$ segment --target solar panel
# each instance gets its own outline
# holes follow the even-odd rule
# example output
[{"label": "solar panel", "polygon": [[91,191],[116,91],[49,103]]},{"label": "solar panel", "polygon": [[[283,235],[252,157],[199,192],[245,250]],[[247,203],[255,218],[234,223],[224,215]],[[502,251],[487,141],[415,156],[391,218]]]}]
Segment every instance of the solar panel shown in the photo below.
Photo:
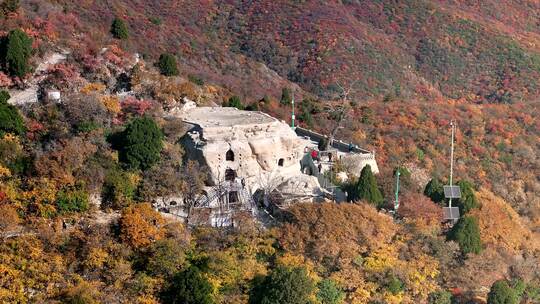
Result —
[{"label": "solar panel", "polygon": [[457,207],[443,207],[444,217],[445,220],[458,220],[460,216],[459,208]]},{"label": "solar panel", "polygon": [[444,190],[445,197],[448,198],[461,198],[460,186],[443,186]]}]

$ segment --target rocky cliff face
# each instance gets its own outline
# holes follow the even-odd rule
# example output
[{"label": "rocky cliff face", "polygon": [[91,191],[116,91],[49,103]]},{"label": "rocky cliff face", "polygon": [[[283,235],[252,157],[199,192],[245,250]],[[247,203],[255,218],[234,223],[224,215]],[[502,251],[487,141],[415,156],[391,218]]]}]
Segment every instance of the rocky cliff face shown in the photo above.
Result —
[{"label": "rocky cliff face", "polygon": [[190,109],[182,115],[184,120],[194,125],[189,138],[184,141],[189,156],[197,159],[207,165],[216,184],[230,178],[230,174],[245,180],[246,184],[256,190],[271,175],[281,183],[292,177],[301,175],[300,164],[307,143],[296,135],[287,124],[260,112],[254,112],[240,111],[234,108],[203,108]]}]

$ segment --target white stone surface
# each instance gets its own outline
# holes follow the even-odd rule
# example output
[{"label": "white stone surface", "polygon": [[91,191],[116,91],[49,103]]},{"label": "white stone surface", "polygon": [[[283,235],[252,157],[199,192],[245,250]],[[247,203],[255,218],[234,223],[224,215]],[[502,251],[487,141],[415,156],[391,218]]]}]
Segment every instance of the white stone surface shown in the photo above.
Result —
[{"label": "white stone surface", "polygon": [[61,100],[61,95],[60,91],[48,91],[47,94],[47,98],[52,101],[56,101],[57,102]]},{"label": "white stone surface", "polygon": [[65,51],[61,53],[56,52],[51,54],[42,61],[37,67],[34,72],[34,75],[39,75],[45,72],[51,67],[65,60],[66,60],[67,56],[70,52]]},{"label": "white stone surface", "polygon": [[37,85],[30,85],[30,86],[23,90],[9,90],[11,97],[7,102],[13,105],[22,105],[34,103],[38,102],[38,95],[37,93],[38,89]]},{"label": "white stone surface", "polygon": [[323,192],[319,185],[317,178],[314,176],[304,175],[300,175],[296,178],[286,180],[283,184],[279,185],[277,189],[282,195],[290,200],[294,200],[295,197],[300,197],[302,201],[305,201],[305,198],[315,198],[323,196]]},{"label": "white stone surface", "polygon": [[185,97],[183,99],[183,103],[180,107],[180,109],[183,113],[184,112],[188,111],[197,107],[197,106],[195,102]]},{"label": "white stone surface", "polygon": [[337,179],[342,182],[346,182],[348,179],[348,177],[347,172],[345,172],[341,171],[343,172],[338,172],[336,175]]},{"label": "white stone surface", "polygon": [[361,154],[351,153],[349,154],[340,154],[339,156],[343,163],[347,169],[347,171],[359,176],[361,171],[366,165],[370,165],[371,169],[374,174],[378,174],[379,172],[378,166],[374,154]]},{"label": "white stone surface", "polygon": [[[300,161],[302,157],[306,141],[298,137],[288,125],[266,114],[259,112],[240,111],[235,108],[209,107],[202,107],[189,109],[181,113],[182,119],[193,126],[190,136],[184,144],[188,153],[204,163],[208,166],[214,183],[217,184],[225,179],[227,170],[234,170],[239,178],[243,178],[247,187],[253,190],[263,188],[270,175],[284,184],[288,180],[303,175],[300,170]],[[234,160],[227,160],[227,151],[232,151]]]}]

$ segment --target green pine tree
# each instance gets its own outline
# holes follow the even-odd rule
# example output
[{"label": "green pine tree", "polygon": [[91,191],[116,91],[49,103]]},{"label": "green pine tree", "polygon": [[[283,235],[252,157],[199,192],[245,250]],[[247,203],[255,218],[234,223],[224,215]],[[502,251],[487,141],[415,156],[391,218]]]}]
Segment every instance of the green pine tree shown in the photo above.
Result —
[{"label": "green pine tree", "polygon": [[129,38],[129,33],[126,22],[123,20],[119,18],[115,18],[112,23],[111,28],[111,32],[114,37],[118,39],[125,40]]},{"label": "green pine tree", "polygon": [[70,186],[72,187],[67,187],[57,193],[56,204],[58,212],[62,214],[74,212],[86,212],[89,208],[89,196],[87,192],[80,186]]},{"label": "green pine tree", "polygon": [[290,105],[292,102],[292,97],[291,90],[288,88],[286,87],[282,89],[282,94],[280,102],[283,105]]},{"label": "green pine tree", "polygon": [[482,250],[482,244],[481,240],[480,231],[477,219],[471,216],[463,216],[459,220],[449,233],[448,239],[456,241],[460,245],[461,251],[465,254],[472,253],[479,254]]},{"label": "green pine tree", "polygon": [[511,288],[506,280],[501,280],[494,282],[488,294],[487,304],[518,304],[519,302],[518,297],[512,287]]},{"label": "green pine tree", "polygon": [[394,169],[393,173],[394,177],[397,173],[398,171],[400,174],[400,178],[406,179],[410,179],[411,178],[411,174],[409,170],[405,167],[399,166]]},{"label": "green pine tree", "polygon": [[128,206],[133,203],[137,187],[131,178],[130,180],[127,172],[122,170],[119,168],[111,168],[105,177],[101,193],[102,207],[111,208],[117,210]]},{"label": "green pine tree", "polygon": [[259,102],[256,101],[243,108],[247,111],[259,111],[260,109]]},{"label": "green pine tree", "polygon": [[447,291],[441,290],[442,291],[433,292],[429,294],[428,299],[428,303],[431,304],[451,304],[452,302],[452,295],[451,293]]},{"label": "green pine tree", "polygon": [[6,65],[8,73],[12,76],[23,77],[30,72],[30,67],[27,61],[30,59],[32,51],[32,39],[25,34],[21,29],[16,29],[9,32],[6,41],[5,50],[1,53],[5,53],[4,61]]},{"label": "green pine tree", "polygon": [[8,91],[3,90],[1,91],[0,92],[0,104],[4,103],[8,103],[7,102],[11,97]]},{"label": "green pine tree", "polygon": [[336,282],[330,279],[324,279],[317,284],[318,290],[316,295],[321,304],[338,304],[343,303],[345,296],[344,291],[340,288]]},{"label": "green pine tree", "polygon": [[424,194],[428,197],[434,202],[439,204],[444,203],[445,199],[443,185],[438,178],[434,178],[429,181],[424,190]]},{"label": "green pine tree", "polygon": [[223,105],[226,107],[234,107],[240,110],[244,110],[244,108],[245,108],[240,99],[241,98],[235,95],[233,96],[231,96],[228,101]]},{"label": "green pine tree", "polygon": [[321,138],[321,139],[318,143],[318,150],[321,151],[326,151],[328,149],[328,145],[329,143],[327,139],[325,138]]},{"label": "green pine tree", "polygon": [[177,65],[176,57],[174,55],[170,54],[161,54],[158,61],[158,66],[162,75],[169,76],[177,76],[179,73]]},{"label": "green pine tree", "polygon": [[146,117],[137,118],[130,122],[122,133],[120,139],[121,143],[119,147],[119,159],[129,167],[129,168],[146,170],[159,161],[161,151],[163,147],[163,134],[153,119]]},{"label": "green pine tree", "polygon": [[360,176],[357,183],[351,191],[350,196],[350,200],[364,200],[378,207],[382,207],[383,203],[383,198],[382,194],[377,185],[375,177],[373,174],[369,165],[366,165],[362,170]]},{"label": "green pine tree", "polygon": [[458,206],[460,209],[460,211],[463,215],[467,213],[471,210],[479,207],[479,204],[476,198],[473,185],[468,181],[458,181],[457,185],[460,187],[461,197],[458,201]]},{"label": "green pine tree", "polygon": [[[524,296],[528,288],[527,284],[520,278],[516,278],[509,282],[509,283],[512,288],[515,292],[515,293],[519,300],[520,299]],[[540,286],[537,287],[540,289]],[[537,295],[540,296],[540,294]]]},{"label": "green pine tree", "polygon": [[293,268],[278,266],[258,284],[255,287],[249,299],[250,304],[304,304],[309,303],[312,296],[315,290],[315,285],[312,279],[308,277],[306,269],[301,267]]},{"label": "green pine tree", "polygon": [[173,304],[211,304],[215,303],[212,297],[213,288],[209,281],[204,277],[202,272],[195,266],[190,266],[190,267],[174,276],[171,285],[162,293],[163,302]]},{"label": "green pine tree", "polygon": [[304,99],[301,103],[300,110],[300,114],[298,115],[298,119],[302,121],[308,125],[309,127],[313,126],[313,120],[312,113],[315,112],[312,103],[309,99]]},{"label": "green pine tree", "polygon": [[11,133],[19,136],[24,135],[25,131],[26,131],[24,121],[16,107],[7,103],[7,100],[11,97],[7,91],[0,91],[0,137],[7,133]]}]

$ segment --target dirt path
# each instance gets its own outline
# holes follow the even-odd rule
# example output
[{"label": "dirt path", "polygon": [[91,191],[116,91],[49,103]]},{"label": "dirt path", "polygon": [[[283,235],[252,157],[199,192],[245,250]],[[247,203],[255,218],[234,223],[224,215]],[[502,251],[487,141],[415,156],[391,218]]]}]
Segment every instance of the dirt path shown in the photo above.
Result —
[{"label": "dirt path", "polygon": [[28,83],[28,87],[23,90],[9,90],[11,97],[8,103],[15,105],[21,105],[33,103],[38,102],[38,94],[39,84],[46,76],[45,72],[51,67],[58,63],[64,61],[69,53],[68,51],[64,51],[61,53],[57,52],[53,53],[48,56],[38,65]]}]

